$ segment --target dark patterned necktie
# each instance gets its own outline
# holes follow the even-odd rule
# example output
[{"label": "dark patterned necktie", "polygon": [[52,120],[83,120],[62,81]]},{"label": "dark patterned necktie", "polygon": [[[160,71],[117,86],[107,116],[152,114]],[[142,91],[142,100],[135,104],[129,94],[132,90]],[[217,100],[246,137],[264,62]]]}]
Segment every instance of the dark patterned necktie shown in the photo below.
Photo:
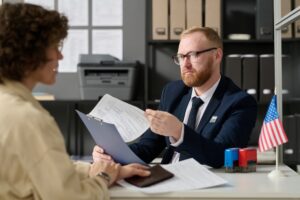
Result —
[{"label": "dark patterned necktie", "polygon": [[197,128],[196,127],[196,118],[199,107],[204,103],[200,98],[194,97],[193,96],[192,102],[192,106],[189,116],[188,120],[187,125],[188,126],[193,129]]}]

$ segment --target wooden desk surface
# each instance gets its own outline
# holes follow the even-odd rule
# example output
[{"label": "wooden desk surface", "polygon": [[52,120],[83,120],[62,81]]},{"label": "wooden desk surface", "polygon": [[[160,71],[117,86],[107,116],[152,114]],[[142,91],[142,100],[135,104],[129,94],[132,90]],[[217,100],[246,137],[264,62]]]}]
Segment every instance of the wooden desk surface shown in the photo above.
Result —
[{"label": "wooden desk surface", "polygon": [[174,199],[208,199],[212,200],[223,199],[257,199],[274,199],[278,200],[289,199],[300,199],[300,176],[295,172],[286,166],[280,166],[280,168],[286,177],[275,180],[268,178],[267,174],[276,167],[274,165],[258,165],[257,172],[247,173],[225,173],[224,169],[212,170],[229,182],[227,185],[199,190],[193,190],[176,192],[159,194],[147,194],[126,189],[119,186],[115,186],[111,188],[111,198],[120,200],[131,199],[153,199],[157,200]]}]

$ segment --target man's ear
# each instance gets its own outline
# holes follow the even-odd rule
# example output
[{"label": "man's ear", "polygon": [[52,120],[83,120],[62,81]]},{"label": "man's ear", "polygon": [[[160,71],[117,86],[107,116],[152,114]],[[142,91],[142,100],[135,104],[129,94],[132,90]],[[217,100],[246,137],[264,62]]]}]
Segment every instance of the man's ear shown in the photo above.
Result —
[{"label": "man's ear", "polygon": [[223,50],[221,48],[217,48],[216,51],[215,57],[218,62],[221,63],[223,56]]}]

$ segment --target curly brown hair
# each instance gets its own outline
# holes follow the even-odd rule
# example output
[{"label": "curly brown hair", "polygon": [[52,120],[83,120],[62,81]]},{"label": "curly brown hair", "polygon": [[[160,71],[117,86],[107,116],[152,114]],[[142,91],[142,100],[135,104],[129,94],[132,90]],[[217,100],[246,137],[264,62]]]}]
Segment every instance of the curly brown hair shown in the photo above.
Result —
[{"label": "curly brown hair", "polygon": [[25,77],[25,73],[35,70],[47,61],[46,54],[46,49],[53,45],[57,44],[66,38],[68,29],[68,19],[63,15],[53,10],[48,10],[36,5],[25,3],[12,4],[6,3],[0,7],[0,82],[3,82],[3,78],[20,81]]}]

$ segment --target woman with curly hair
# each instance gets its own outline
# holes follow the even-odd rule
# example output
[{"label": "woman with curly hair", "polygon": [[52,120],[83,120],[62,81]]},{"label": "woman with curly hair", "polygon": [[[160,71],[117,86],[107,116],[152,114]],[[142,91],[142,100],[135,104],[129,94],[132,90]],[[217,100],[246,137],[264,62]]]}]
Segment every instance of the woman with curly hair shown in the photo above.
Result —
[{"label": "woman with curly hair", "polygon": [[62,135],[54,119],[40,104],[32,95],[32,91],[37,83],[50,84],[55,83],[59,60],[63,58],[60,48],[64,39],[67,35],[68,25],[68,19],[56,11],[47,10],[39,6],[21,3],[17,4],[6,4],[0,6],[0,156],[1,160],[0,171],[0,199],[49,199],[53,200],[64,199],[109,199],[109,194],[107,188],[117,180],[129,177],[134,175],[147,176],[149,172],[144,165],[134,164],[123,166],[110,162],[95,162],[91,164],[71,161],[66,151]]}]

